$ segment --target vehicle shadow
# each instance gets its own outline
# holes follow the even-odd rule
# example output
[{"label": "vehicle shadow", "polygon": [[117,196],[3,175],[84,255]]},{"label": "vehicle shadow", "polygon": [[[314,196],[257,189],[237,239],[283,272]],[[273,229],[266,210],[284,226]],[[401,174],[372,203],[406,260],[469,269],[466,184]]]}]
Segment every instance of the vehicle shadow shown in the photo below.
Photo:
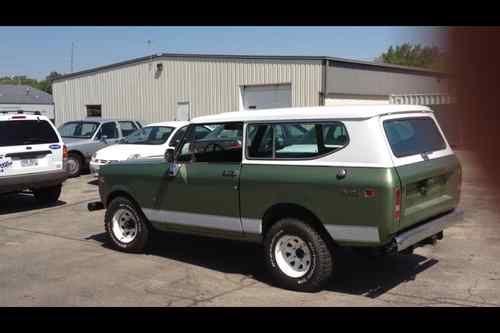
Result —
[{"label": "vehicle shadow", "polygon": [[90,186],[91,185],[98,186],[98,180],[96,179],[94,179],[87,182]]},{"label": "vehicle shadow", "polygon": [[21,212],[25,212],[45,208],[61,206],[67,203],[60,200],[53,204],[48,205],[46,204],[40,204],[31,193],[17,193],[13,194],[6,194],[0,195],[0,215],[3,215]]},{"label": "vehicle shadow", "polygon": [[[196,236],[164,233],[155,233],[148,254],[196,265],[225,273],[240,274],[244,275],[266,284],[271,284],[271,279],[265,268],[263,258],[263,248],[258,244]],[[361,256],[347,249],[340,249],[334,273],[331,280],[324,290],[376,298],[402,283],[415,279],[416,275],[437,263],[439,261],[418,255],[397,255],[373,259]],[[110,248],[106,233],[100,233],[86,238],[99,242],[106,248]]]}]

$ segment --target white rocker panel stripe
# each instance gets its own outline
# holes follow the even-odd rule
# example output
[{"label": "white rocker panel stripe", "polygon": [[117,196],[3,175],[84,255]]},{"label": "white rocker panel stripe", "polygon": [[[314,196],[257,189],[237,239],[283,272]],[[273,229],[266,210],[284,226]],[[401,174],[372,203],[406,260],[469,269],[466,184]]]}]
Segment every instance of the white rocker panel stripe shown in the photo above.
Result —
[{"label": "white rocker panel stripe", "polygon": [[[214,215],[190,213],[176,211],[172,211],[149,209],[143,209],[145,216],[150,220],[156,222],[165,222],[182,225],[203,227],[229,231],[244,232],[252,234],[262,234],[262,223],[260,219],[242,218],[222,216]],[[367,226],[333,225],[324,225],[334,240],[341,241],[378,242],[379,242],[379,235],[377,227]]]},{"label": "white rocker panel stripe", "polygon": [[190,213],[175,211],[148,209],[142,209],[145,215],[149,220],[157,222],[165,222],[182,225],[203,227],[224,230],[242,232],[241,222],[239,217],[231,217],[214,215]]},{"label": "white rocker panel stripe", "polygon": [[371,226],[362,226],[340,225],[325,225],[325,228],[335,241],[345,241],[368,242],[373,242],[375,243],[380,241],[379,236],[378,228]]}]

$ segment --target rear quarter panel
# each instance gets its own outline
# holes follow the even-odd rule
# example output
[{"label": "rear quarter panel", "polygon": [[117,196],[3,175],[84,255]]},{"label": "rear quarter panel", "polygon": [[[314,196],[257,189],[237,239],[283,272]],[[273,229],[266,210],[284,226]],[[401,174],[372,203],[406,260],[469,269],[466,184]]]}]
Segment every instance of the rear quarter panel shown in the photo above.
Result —
[{"label": "rear quarter panel", "polygon": [[[261,219],[267,210],[274,205],[281,203],[295,204],[304,207],[315,215],[325,226],[365,226],[378,228],[379,236],[379,242],[369,242],[358,240],[337,239],[333,234],[333,240],[342,245],[365,245],[369,243],[383,243],[396,227],[392,222],[394,186],[399,181],[393,168],[377,168],[347,167],[348,175],[345,179],[340,180],[336,178],[338,167],[326,166],[298,166],[254,165],[243,165],[240,180],[240,190],[241,212],[242,218]],[[362,191],[366,189],[372,189],[376,191],[375,197],[365,198]]]}]

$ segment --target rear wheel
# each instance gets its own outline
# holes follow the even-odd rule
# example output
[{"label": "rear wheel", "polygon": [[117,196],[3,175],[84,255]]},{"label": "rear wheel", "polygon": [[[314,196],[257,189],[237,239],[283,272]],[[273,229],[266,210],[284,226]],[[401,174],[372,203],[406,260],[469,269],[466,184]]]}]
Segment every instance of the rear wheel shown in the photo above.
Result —
[{"label": "rear wheel", "polygon": [[82,168],[83,163],[82,159],[79,155],[74,153],[70,153],[66,161],[66,169],[69,177],[76,177],[80,175]]},{"label": "rear wheel", "polygon": [[56,186],[50,187],[33,190],[34,195],[38,202],[42,204],[53,204],[57,202],[60,196],[61,192],[62,185],[58,185]]},{"label": "rear wheel", "polygon": [[264,242],[267,267],[271,274],[275,282],[278,286],[293,290],[307,292],[312,292],[320,290],[328,281],[331,276],[333,264],[332,254],[327,244],[327,240],[316,230],[312,227],[304,222],[296,219],[287,218],[279,221],[272,226],[266,234]]},{"label": "rear wheel", "polygon": [[105,214],[105,229],[114,247],[126,252],[141,252],[145,250],[150,236],[150,230],[146,219],[140,211],[129,199],[122,197],[116,197],[109,205]]}]

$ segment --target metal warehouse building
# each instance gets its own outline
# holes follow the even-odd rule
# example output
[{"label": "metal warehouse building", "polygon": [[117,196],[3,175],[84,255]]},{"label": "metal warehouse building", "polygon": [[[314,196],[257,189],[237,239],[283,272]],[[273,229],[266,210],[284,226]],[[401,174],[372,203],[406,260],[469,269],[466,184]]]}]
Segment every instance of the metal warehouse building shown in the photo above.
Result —
[{"label": "metal warehouse building", "polygon": [[199,116],[246,109],[258,109],[274,107],[388,103],[429,105],[436,110],[445,130],[453,143],[459,141],[457,127],[454,123],[449,105],[453,103],[453,95],[449,91],[450,79],[445,73],[421,69],[328,57],[298,56],[203,55],[199,54],[173,54],[163,53],[65,75],[54,82],[53,89],[57,124],[90,116],[99,116],[111,118],[131,118],[147,123],[171,120],[184,120]]}]

